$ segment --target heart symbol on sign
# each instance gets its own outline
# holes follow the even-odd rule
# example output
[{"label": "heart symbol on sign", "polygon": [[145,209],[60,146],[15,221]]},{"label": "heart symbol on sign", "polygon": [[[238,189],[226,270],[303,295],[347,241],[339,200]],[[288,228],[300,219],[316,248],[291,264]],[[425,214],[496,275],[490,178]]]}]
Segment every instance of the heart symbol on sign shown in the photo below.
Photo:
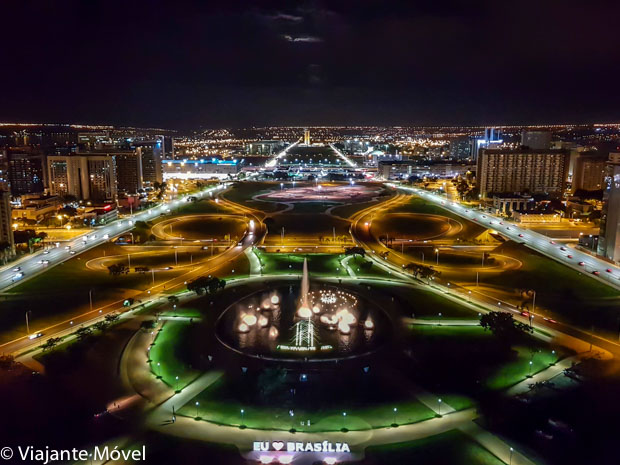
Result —
[{"label": "heart symbol on sign", "polygon": [[284,442],[280,441],[274,441],[276,442],[272,442],[272,446],[276,451],[280,451],[284,446]]}]

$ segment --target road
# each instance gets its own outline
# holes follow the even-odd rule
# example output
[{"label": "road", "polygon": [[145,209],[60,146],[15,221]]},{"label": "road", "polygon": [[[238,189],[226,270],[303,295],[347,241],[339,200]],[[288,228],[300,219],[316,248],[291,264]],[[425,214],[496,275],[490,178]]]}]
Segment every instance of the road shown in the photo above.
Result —
[{"label": "road", "polygon": [[169,212],[187,202],[189,197],[201,198],[215,194],[222,189],[224,184],[163,203],[153,208],[136,213],[129,218],[122,218],[100,227],[89,233],[78,236],[55,247],[28,255],[10,264],[0,268],[0,291],[4,291],[49,269],[77,255],[104,243],[112,238],[131,231],[136,221],[149,221]]},{"label": "road", "polygon": [[[533,312],[524,315],[522,310],[513,304],[493,297],[480,292],[457,285],[440,277],[435,277],[428,284],[430,290],[442,294],[448,298],[457,298],[462,301],[474,303],[489,310],[501,310],[513,313],[516,320],[532,325],[536,328],[545,328],[551,332],[559,332],[591,343],[616,355],[620,355],[620,344],[616,341],[599,336],[591,332],[586,332],[574,327]],[[379,263],[390,268],[392,272],[397,275],[407,276],[412,279],[411,275],[403,270],[404,266],[411,262],[411,258],[398,252],[398,250],[388,248],[372,234],[372,218],[403,200],[404,195],[398,195],[390,200],[367,208],[352,216],[351,233],[355,241],[367,251],[370,258]],[[390,252],[385,258],[381,258],[385,252]]]},{"label": "road", "polygon": [[[199,264],[181,275],[167,281],[159,283],[147,289],[132,297],[136,303],[134,307],[153,304],[166,298],[172,290],[186,286],[187,282],[201,276],[211,274],[221,267],[237,259],[247,248],[261,243],[267,230],[253,212],[248,210],[244,212],[254,223],[239,242],[213,258]],[[90,311],[46,328],[36,330],[44,335],[37,339],[31,340],[27,335],[0,345],[0,353],[15,354],[23,353],[42,344],[51,337],[61,337],[71,333],[81,326],[91,324],[105,317],[106,314],[127,310],[123,305],[124,298],[105,306],[94,308]],[[244,208],[237,204],[230,203],[230,207],[240,211]],[[221,199],[220,204],[229,202]],[[144,216],[138,219],[143,220]]]},{"label": "road", "polygon": [[496,217],[485,212],[472,209],[464,206],[457,202],[421,189],[388,184],[393,187],[418,195],[430,203],[437,205],[463,218],[476,222],[487,229],[496,231],[500,234],[518,243],[522,243],[526,246],[544,255],[599,281],[620,289],[620,267],[575,249],[556,243],[544,235],[508,222],[502,218]]}]

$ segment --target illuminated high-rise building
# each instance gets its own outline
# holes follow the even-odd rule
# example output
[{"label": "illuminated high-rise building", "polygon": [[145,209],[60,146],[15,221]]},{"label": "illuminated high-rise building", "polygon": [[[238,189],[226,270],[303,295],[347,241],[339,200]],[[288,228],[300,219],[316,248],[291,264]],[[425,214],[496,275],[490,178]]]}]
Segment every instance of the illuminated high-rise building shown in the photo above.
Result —
[{"label": "illuminated high-rise building", "polygon": [[604,256],[611,260],[620,261],[620,153],[610,153],[609,160],[605,180],[605,187],[603,199],[603,208],[601,214],[600,230],[598,246],[598,254]]},{"label": "illuminated high-rise building", "polygon": [[310,133],[309,129],[305,129],[304,132],[304,145],[310,146]]},{"label": "illuminated high-rise building", "polygon": [[0,257],[9,258],[15,255],[15,250],[12,226],[12,215],[10,201],[10,193],[7,191],[0,188]]}]

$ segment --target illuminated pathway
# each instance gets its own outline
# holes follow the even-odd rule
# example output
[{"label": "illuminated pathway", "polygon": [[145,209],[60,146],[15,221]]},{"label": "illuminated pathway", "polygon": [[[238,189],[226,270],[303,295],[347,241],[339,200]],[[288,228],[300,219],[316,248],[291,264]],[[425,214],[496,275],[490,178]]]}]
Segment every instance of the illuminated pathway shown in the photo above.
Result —
[{"label": "illuminated pathway", "polygon": [[349,167],[356,168],[357,164],[351,160],[335,147],[333,143],[330,143],[329,146]]}]

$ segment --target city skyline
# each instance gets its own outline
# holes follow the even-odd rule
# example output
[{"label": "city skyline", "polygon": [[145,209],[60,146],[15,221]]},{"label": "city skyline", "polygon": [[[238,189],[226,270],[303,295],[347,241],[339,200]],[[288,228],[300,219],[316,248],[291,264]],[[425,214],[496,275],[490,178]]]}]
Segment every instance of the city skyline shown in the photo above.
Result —
[{"label": "city skyline", "polygon": [[[617,32],[612,22],[620,6],[601,2],[504,2],[476,1],[465,6],[459,2],[401,2],[385,4],[370,2],[309,2],[297,5],[279,1],[263,4],[245,2],[169,4],[133,3],[125,5],[69,1],[47,6],[8,5],[6,17],[22,18],[3,27],[3,41],[12,53],[9,69],[0,79],[2,87],[14,90],[3,98],[0,121],[59,121],[185,129],[195,127],[236,127],[256,125],[375,124],[383,125],[452,124],[478,125],[565,122],[617,121],[620,102],[614,85],[618,69]],[[27,23],[29,34],[18,32]]]}]

